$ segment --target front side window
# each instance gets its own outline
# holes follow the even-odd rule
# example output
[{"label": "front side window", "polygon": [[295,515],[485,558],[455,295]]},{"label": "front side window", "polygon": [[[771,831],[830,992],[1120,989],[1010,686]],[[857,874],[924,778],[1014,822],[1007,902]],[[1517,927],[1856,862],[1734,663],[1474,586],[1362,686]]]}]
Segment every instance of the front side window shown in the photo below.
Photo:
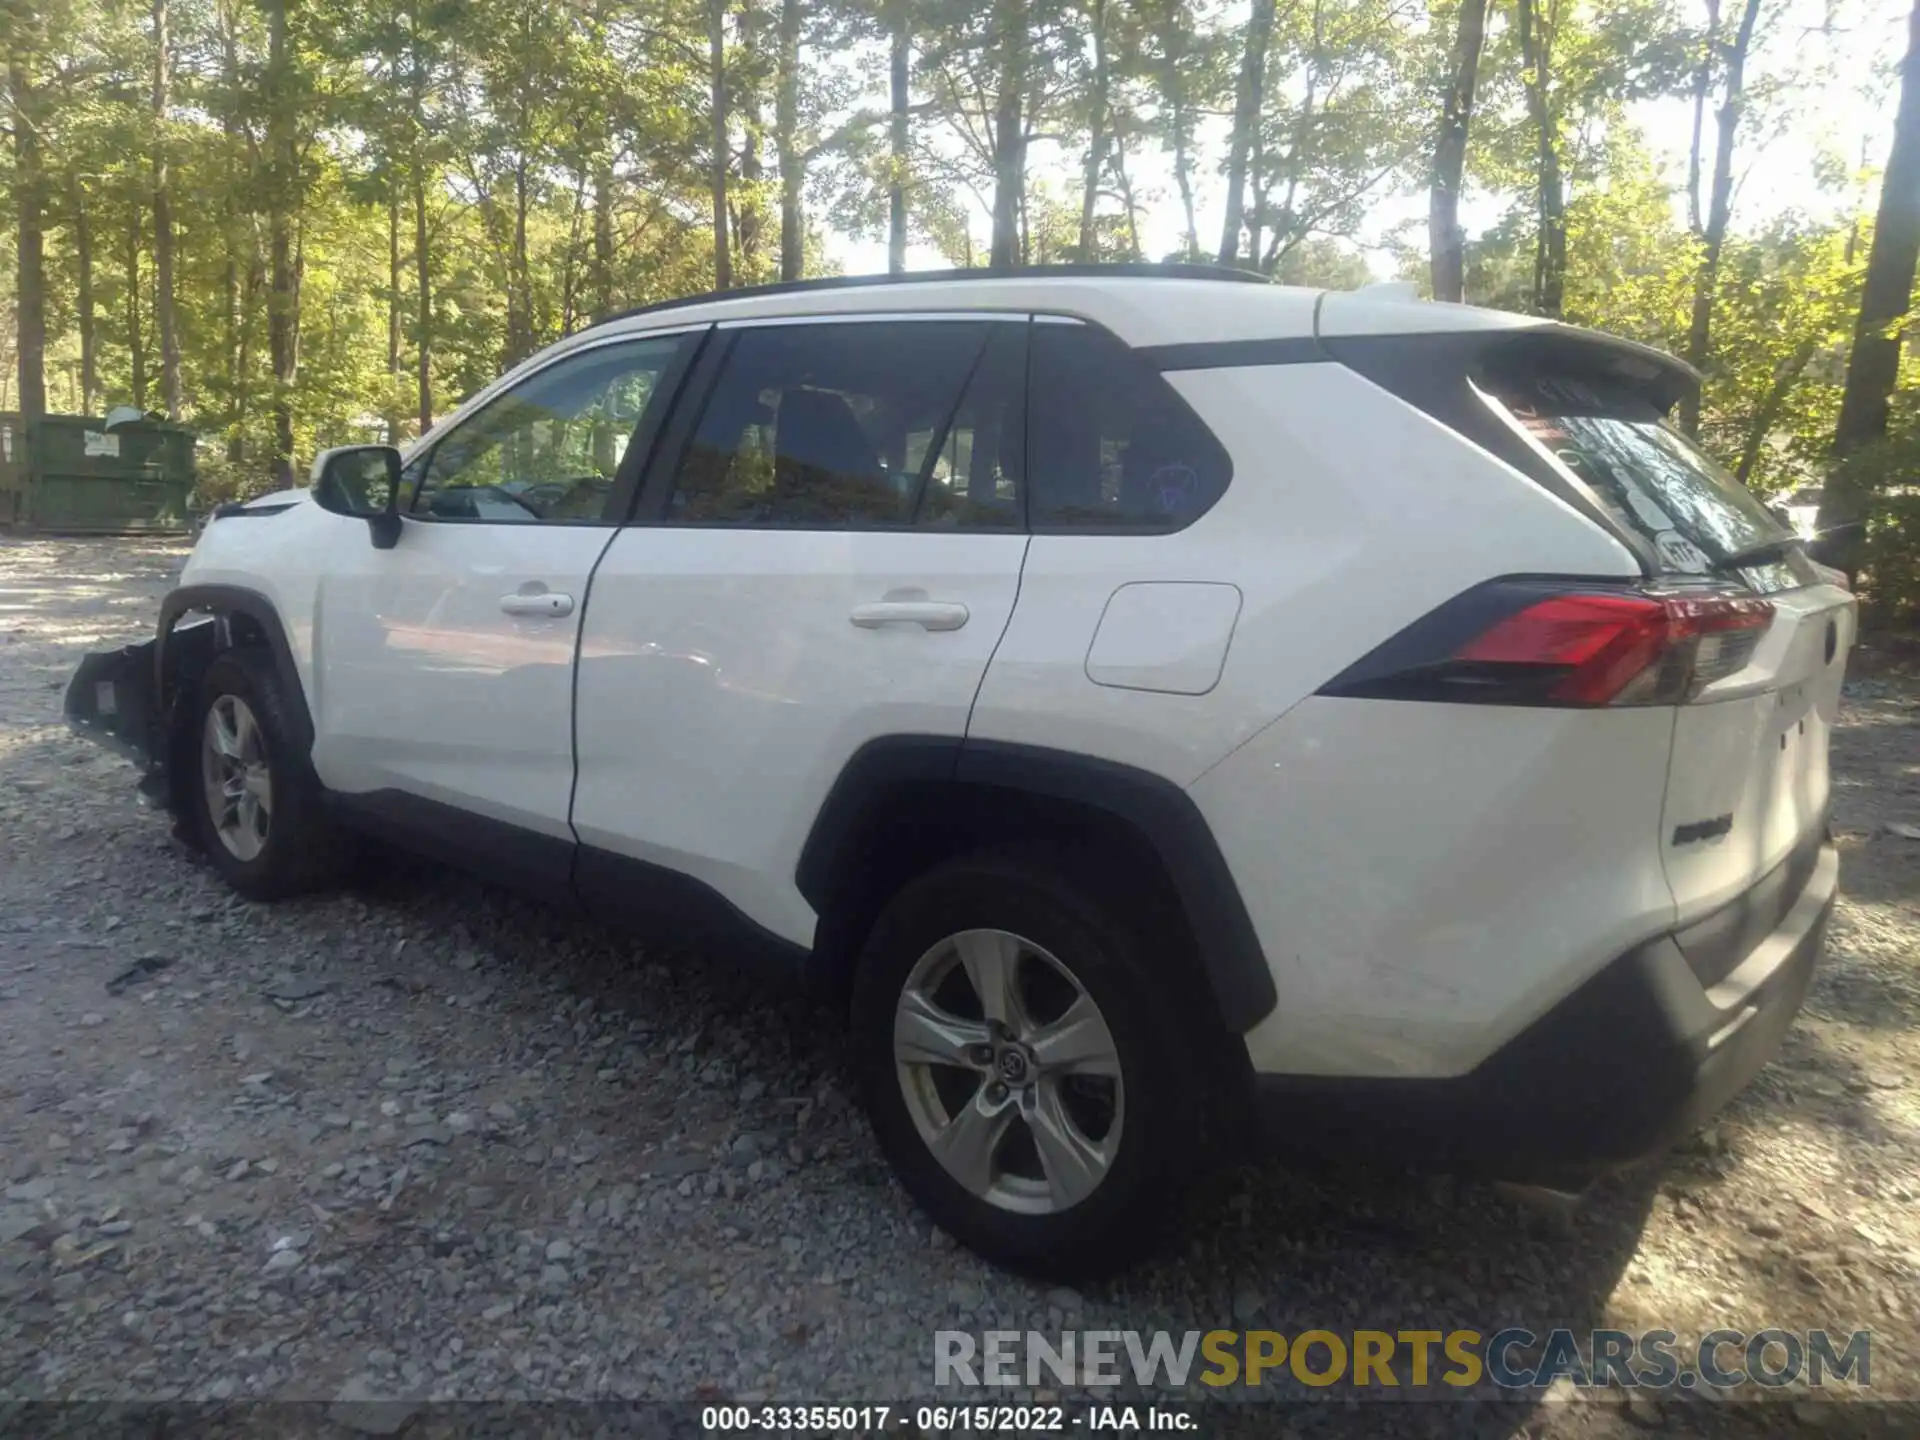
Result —
[{"label": "front side window", "polygon": [[1018,528],[1019,353],[1024,327],[995,322],[902,320],[751,327],[736,332],[674,480],[666,505],[665,523],[811,529]]},{"label": "front side window", "polygon": [[602,521],[616,475],[660,379],[685,343],[685,336],[669,336],[599,346],[563,357],[495,398],[437,442],[419,470],[411,510],[418,517],[512,523],[592,523]]},{"label": "front side window", "polygon": [[1177,530],[1197,518],[1221,496],[1231,476],[1231,461],[1218,440],[1157,371],[1110,334],[1090,325],[1037,323],[1032,334],[1027,453],[1034,530],[1118,530],[1154,532]]}]

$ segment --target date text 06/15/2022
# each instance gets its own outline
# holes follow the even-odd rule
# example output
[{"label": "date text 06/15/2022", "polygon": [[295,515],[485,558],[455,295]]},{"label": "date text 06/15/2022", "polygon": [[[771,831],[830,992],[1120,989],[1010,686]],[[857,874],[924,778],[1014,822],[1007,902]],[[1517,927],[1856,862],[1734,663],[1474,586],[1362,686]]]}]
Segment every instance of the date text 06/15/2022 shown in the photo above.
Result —
[{"label": "date text 06/15/2022", "polygon": [[1172,1405],[1096,1404],[1068,1406],[1057,1404],[1011,1405],[709,1405],[701,1410],[702,1429],[707,1433],[760,1432],[778,1434],[885,1432],[910,1426],[920,1434],[981,1433],[1032,1434],[1080,1432],[1190,1432],[1199,1428],[1197,1415]]}]

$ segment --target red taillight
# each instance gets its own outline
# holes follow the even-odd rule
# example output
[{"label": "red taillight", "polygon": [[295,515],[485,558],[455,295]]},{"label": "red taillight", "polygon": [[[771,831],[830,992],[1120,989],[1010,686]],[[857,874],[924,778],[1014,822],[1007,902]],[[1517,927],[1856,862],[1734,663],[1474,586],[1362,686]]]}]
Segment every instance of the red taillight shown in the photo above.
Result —
[{"label": "red taillight", "polygon": [[1480,664],[1570,667],[1545,693],[1548,700],[1577,705],[1605,705],[1659,656],[1669,622],[1662,603],[1644,596],[1571,595],[1547,598],[1501,620],[1456,653],[1457,660]]},{"label": "red taillight", "polygon": [[1772,620],[1773,604],[1732,586],[1658,589],[1544,577],[1515,577],[1490,581],[1461,593],[1388,639],[1320,688],[1321,695],[1508,706],[1586,707],[1685,703],[1711,684],[1746,667]]},{"label": "red taillight", "polygon": [[1728,661],[1744,662],[1774,613],[1769,601],[1742,596],[1570,593],[1545,597],[1503,618],[1455,652],[1456,661],[1492,668],[1518,666],[1537,676],[1543,666],[1559,671],[1542,696],[1546,703],[1587,706],[1627,703],[1675,703],[1731,671]]}]

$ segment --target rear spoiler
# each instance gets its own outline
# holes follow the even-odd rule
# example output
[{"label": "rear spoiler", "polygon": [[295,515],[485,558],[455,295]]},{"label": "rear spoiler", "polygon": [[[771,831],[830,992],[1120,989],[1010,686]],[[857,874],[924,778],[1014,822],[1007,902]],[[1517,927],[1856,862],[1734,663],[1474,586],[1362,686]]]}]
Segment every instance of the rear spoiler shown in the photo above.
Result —
[{"label": "rear spoiler", "polygon": [[1515,330],[1478,331],[1473,337],[1482,342],[1479,369],[1524,374],[1548,368],[1563,374],[1589,376],[1635,392],[1665,414],[1687,396],[1698,393],[1703,378],[1692,366],[1662,351],[1640,343],[1573,326],[1555,323]]},{"label": "rear spoiler", "polygon": [[1459,323],[1449,327],[1404,331],[1356,327],[1339,333],[1173,343],[1141,347],[1136,353],[1163,371],[1336,362],[1348,366],[1423,409],[1432,408],[1417,397],[1425,381],[1471,379],[1491,369],[1518,375],[1549,366],[1565,374],[1586,376],[1630,389],[1665,413],[1701,385],[1701,376],[1689,364],[1652,347],[1585,328],[1464,307],[1422,307],[1426,310],[1457,312]]}]

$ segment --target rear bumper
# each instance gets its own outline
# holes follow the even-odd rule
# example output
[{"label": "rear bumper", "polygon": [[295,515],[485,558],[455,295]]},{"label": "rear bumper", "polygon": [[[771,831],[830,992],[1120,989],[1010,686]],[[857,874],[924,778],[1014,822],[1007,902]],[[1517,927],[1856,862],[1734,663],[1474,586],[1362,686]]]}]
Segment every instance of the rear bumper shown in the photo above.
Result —
[{"label": "rear bumper", "polygon": [[[1282,1151],[1362,1153],[1517,1181],[1575,1185],[1600,1171],[1656,1154],[1695,1129],[1736,1095],[1771,1058],[1804,999],[1838,891],[1838,855],[1825,841],[1790,861],[1736,902],[1752,943],[1730,965],[1724,944],[1694,945],[1700,927],[1656,938],[1624,953],[1469,1074],[1441,1079],[1362,1079],[1260,1075],[1254,1081],[1259,1116],[1271,1144]],[[1774,921],[1761,936],[1751,933],[1755,903],[1764,903]]]}]

